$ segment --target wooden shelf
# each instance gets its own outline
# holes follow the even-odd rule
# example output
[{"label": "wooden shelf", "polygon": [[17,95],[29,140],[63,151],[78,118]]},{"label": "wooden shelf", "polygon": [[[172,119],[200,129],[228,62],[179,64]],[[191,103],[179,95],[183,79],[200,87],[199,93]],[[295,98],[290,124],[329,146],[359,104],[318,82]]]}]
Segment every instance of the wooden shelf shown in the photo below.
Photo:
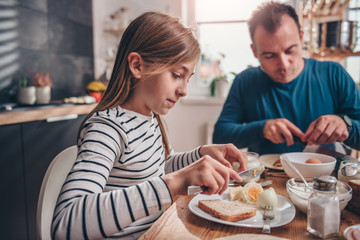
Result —
[{"label": "wooden shelf", "polygon": [[360,52],[331,52],[322,54],[318,53],[314,53],[310,56],[313,58],[321,60],[329,59],[338,60],[345,59],[343,58],[354,56],[360,56]]},{"label": "wooden shelf", "polygon": [[300,12],[303,14],[299,14],[300,19],[299,19],[303,29],[308,29],[303,33],[308,34],[309,40],[307,49],[307,53],[309,57],[315,58],[321,60],[331,60],[340,61],[347,57],[354,56],[360,56],[360,52],[340,51],[339,49],[333,50],[325,46],[326,42],[326,36],[327,26],[323,24],[321,38],[322,38],[322,42],[318,49],[314,49],[314,41],[317,41],[313,33],[313,28],[319,24],[324,23],[331,21],[342,21],[347,18],[345,16],[346,9],[349,4],[350,0],[300,0]]},{"label": "wooden shelf", "polygon": [[105,32],[116,35],[122,35],[124,33],[125,29],[105,29],[104,32]]}]

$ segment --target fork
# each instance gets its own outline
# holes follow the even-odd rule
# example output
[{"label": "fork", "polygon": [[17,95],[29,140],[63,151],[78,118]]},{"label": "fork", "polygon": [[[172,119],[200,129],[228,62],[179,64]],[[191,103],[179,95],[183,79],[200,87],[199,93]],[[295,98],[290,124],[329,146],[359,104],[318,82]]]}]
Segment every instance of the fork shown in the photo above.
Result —
[{"label": "fork", "polygon": [[264,215],[263,213],[263,218],[265,221],[262,231],[264,233],[270,233],[271,231],[270,225],[270,221],[274,219],[275,216],[274,215],[273,207],[271,206],[265,206]]}]

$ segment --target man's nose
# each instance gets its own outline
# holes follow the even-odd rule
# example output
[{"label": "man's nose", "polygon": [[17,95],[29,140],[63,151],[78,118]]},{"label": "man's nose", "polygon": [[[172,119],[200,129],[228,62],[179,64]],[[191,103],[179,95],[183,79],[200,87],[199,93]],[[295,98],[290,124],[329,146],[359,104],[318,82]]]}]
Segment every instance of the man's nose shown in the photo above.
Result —
[{"label": "man's nose", "polygon": [[279,56],[278,63],[279,67],[282,68],[286,69],[287,68],[289,64],[289,60],[288,56],[282,54],[282,55]]}]

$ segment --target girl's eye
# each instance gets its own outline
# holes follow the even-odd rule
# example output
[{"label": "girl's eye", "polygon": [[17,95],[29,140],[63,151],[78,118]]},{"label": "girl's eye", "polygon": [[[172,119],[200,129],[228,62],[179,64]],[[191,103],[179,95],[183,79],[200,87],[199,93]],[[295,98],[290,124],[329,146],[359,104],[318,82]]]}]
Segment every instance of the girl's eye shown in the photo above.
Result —
[{"label": "girl's eye", "polygon": [[174,73],[172,73],[174,78],[181,78],[181,75]]}]

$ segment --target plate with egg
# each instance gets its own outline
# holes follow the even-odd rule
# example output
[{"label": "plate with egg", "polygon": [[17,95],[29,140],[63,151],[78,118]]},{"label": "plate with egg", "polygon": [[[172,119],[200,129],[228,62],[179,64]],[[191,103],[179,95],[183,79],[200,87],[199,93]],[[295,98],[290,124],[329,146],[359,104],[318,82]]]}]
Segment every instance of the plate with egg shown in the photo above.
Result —
[{"label": "plate with egg", "polygon": [[[208,195],[198,194],[189,202],[189,208],[192,213],[202,218],[215,222],[227,225],[254,228],[262,228],[264,224],[263,215],[264,207],[270,205],[274,207],[275,217],[270,223],[270,227],[277,227],[285,225],[293,220],[296,212],[295,207],[289,199],[276,193],[273,188],[264,189],[259,183],[253,182],[249,182],[244,186],[240,186],[227,189],[222,196],[218,195]],[[245,218],[237,221],[236,218],[232,218],[231,214],[234,215],[241,210],[236,208],[243,208],[249,211],[248,209],[254,209],[255,214],[252,214]],[[221,215],[230,215],[228,218],[219,216],[218,212],[219,210]],[[213,209],[207,209],[202,206],[209,202],[208,207]],[[212,206],[211,204],[216,204],[216,206]],[[220,208],[215,208],[219,206],[220,204]],[[222,214],[221,211],[225,212]]]},{"label": "plate with egg", "polygon": [[281,163],[280,158],[280,154],[263,154],[265,155],[261,155],[259,158],[260,163],[264,165],[267,168],[277,170],[281,170],[283,171],[284,169]]}]

